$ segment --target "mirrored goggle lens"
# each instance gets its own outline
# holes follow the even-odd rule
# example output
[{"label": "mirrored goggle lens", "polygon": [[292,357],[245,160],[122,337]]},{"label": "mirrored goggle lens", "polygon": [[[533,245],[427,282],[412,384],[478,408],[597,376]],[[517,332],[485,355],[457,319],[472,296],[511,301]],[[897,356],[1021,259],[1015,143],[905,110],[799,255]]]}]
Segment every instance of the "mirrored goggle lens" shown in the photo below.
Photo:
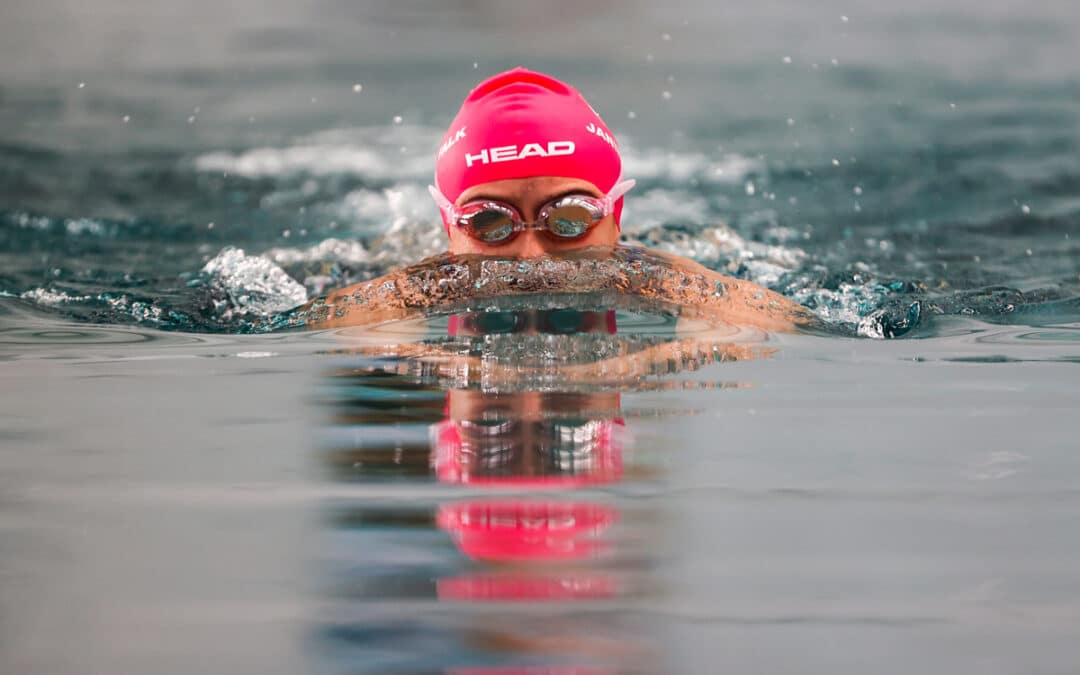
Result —
[{"label": "mirrored goggle lens", "polygon": [[580,237],[584,235],[603,218],[603,207],[594,200],[583,197],[573,196],[561,199],[547,209],[543,215],[544,223],[547,230],[557,237],[570,239]]},{"label": "mirrored goggle lens", "polygon": [[515,234],[515,215],[510,211],[494,206],[488,205],[466,213],[458,221],[459,226],[463,228],[473,237],[486,243],[495,243],[507,240]]}]

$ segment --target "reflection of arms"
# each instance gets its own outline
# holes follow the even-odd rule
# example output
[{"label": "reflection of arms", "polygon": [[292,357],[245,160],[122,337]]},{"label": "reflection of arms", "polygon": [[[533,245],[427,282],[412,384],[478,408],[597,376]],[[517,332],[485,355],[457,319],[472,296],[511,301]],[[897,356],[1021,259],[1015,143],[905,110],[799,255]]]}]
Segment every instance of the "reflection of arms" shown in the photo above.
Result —
[{"label": "reflection of arms", "polygon": [[[547,390],[551,385],[561,389],[582,387],[587,388],[638,385],[647,378],[697,370],[713,363],[750,360],[769,357],[777,350],[757,344],[734,344],[721,338],[704,335],[690,338],[642,338],[629,336],[613,336],[604,338],[618,345],[615,353],[595,360],[568,362],[557,357],[524,363],[516,359],[493,356],[500,348],[490,342],[480,347],[482,354],[478,355],[460,342],[438,343],[411,343],[380,347],[363,347],[358,350],[365,354],[391,357],[404,369],[414,369],[420,364],[426,375],[445,380],[454,387],[482,386],[488,388],[519,390]],[[560,343],[551,346],[550,352],[560,355],[571,342],[588,336],[553,336]],[[509,342],[520,344],[530,338],[543,340],[544,336],[506,336]],[[383,367],[391,369],[391,364],[385,363]]]},{"label": "reflection of arms", "polygon": [[331,293],[325,300],[317,300],[302,308],[299,316],[309,328],[320,329],[373,324],[414,316],[428,309],[517,294],[613,292],[677,306],[681,317],[697,318],[773,331],[790,331],[797,327],[814,325],[816,319],[808,310],[778,294],[745,281],[725,277],[691,261],[637,247],[620,246],[613,249],[583,249],[557,258],[515,259],[494,259],[478,256],[436,256],[411,267]]}]

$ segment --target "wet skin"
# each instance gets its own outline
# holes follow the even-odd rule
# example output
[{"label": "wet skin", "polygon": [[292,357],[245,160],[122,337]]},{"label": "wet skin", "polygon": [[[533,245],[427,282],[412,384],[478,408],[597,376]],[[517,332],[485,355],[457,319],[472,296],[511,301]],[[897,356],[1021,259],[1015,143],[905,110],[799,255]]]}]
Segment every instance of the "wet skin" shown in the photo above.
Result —
[{"label": "wet skin", "polygon": [[[782,332],[813,324],[815,317],[805,308],[774,292],[751,283],[726,277],[691,260],[649,249],[648,254],[682,273],[698,277],[707,289],[724,287],[722,302],[706,308],[703,303],[690,302],[679,322],[679,333],[689,328],[687,323],[696,319]],[[580,238],[571,240],[561,239],[542,230],[527,229],[506,243],[493,245],[474,239],[452,224],[448,229],[448,255],[469,258],[520,258],[557,257],[572,253],[609,255],[618,251],[620,231],[613,215],[608,215]],[[311,329],[370,325],[417,314],[410,307],[430,306],[415,298],[400,297],[401,291],[389,294],[367,292],[372,289],[401,288],[395,285],[408,274],[408,270],[397,270],[382,277],[331,292],[324,300],[313,301],[309,306],[321,305],[320,311],[309,316],[306,326]],[[590,182],[574,178],[546,176],[495,181],[474,186],[462,193],[455,203],[459,206],[481,199],[500,201],[514,206],[528,223],[534,222],[541,207],[553,199],[570,194],[586,194],[600,198],[604,193]],[[670,293],[679,295],[679,289],[669,289]],[[357,296],[366,296],[363,302],[356,301]]]}]

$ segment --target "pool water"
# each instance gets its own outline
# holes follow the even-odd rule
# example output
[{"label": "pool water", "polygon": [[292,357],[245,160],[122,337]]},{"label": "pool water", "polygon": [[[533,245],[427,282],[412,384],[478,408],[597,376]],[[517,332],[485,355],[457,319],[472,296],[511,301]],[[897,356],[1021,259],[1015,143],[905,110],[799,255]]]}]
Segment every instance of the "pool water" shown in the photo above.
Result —
[{"label": "pool water", "polygon": [[281,671],[343,673],[498,672],[812,672],[873,669],[880,672],[1067,672],[1074,662],[1078,577],[1075,409],[1080,402],[1072,370],[1080,358],[1076,328],[1033,329],[958,321],[934,339],[882,341],[713,329],[680,338],[663,318],[619,313],[619,333],[598,337],[621,346],[602,368],[556,356],[524,366],[499,356],[500,341],[596,339],[598,335],[494,335],[454,340],[405,325],[369,334],[199,335],[63,322],[30,315],[6,301],[3,340],[4,672],[182,672],[201,662],[229,672]]},{"label": "pool water", "polygon": [[[1067,2],[755,3],[734,8],[689,0],[506,7],[504,3],[193,3],[170,5],[41,1],[4,8],[0,42],[0,673],[352,672],[356,673],[1073,672],[1080,610],[1078,410],[1080,347],[1080,14]],[[679,308],[646,297],[531,295],[438,307],[379,326],[308,330],[296,307],[335,288],[371,279],[443,251],[444,234],[426,194],[434,150],[462,95],[483,76],[521,63],[566,78],[583,90],[622,142],[627,176],[639,180],[624,212],[624,241],[690,257],[723,274],[768,287],[811,309],[821,325],[790,334],[679,319]]]}]

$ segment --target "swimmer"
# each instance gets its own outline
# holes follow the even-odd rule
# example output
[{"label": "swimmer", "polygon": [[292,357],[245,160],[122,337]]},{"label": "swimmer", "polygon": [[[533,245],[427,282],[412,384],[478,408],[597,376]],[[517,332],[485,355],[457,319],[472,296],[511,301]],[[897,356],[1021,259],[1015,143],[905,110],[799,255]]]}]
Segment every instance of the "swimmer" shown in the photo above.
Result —
[{"label": "swimmer", "polygon": [[[428,188],[439,210],[448,238],[448,253],[427,262],[432,274],[477,280],[482,275],[481,260],[493,258],[538,261],[553,259],[614,260],[660,272],[659,277],[645,281],[630,279],[613,266],[600,276],[597,288],[563,287],[522,279],[487,289],[488,297],[509,292],[581,292],[603,290],[637,293],[681,306],[680,322],[699,318],[783,332],[815,322],[811,312],[778,294],[748,282],[725,277],[685,258],[620,244],[620,221],[625,197],[636,181],[623,175],[619,145],[613,133],[576,89],[550,76],[519,67],[482,81],[466,98],[437,151],[434,184]],[[316,328],[369,324],[415,314],[420,309],[467,299],[478,283],[460,283],[460,298],[447,291],[447,284],[419,283],[405,270],[331,293],[325,300],[314,303],[307,312],[307,325]]]}]

